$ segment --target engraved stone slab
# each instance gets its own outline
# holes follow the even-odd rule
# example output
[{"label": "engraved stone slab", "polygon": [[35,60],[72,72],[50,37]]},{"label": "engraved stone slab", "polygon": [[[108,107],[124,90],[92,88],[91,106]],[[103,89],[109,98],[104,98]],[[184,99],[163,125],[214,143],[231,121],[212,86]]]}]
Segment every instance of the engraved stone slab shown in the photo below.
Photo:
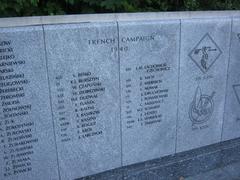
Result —
[{"label": "engraved stone slab", "polygon": [[225,114],[223,130],[223,140],[227,140],[235,138],[240,137],[240,51],[239,53],[240,45],[240,27],[239,25],[240,19],[234,19],[233,23],[231,51],[228,74],[228,79],[227,94],[225,108]]},{"label": "engraved stone slab", "polygon": [[126,165],[152,159],[175,153],[176,124],[177,116],[178,75],[179,51],[180,25],[179,21],[148,21],[144,22],[119,22],[120,64],[121,90],[121,97],[122,137],[123,165]]},{"label": "engraved stone slab", "polygon": [[198,19],[194,20],[182,20],[181,37],[181,48],[180,71],[179,105],[179,109],[177,147],[177,152],[188,150],[199,147],[215,143],[221,140],[222,125],[225,99],[227,70],[228,64],[230,39],[231,23],[230,19]]},{"label": "engraved stone slab", "polygon": [[59,179],[57,164],[57,160],[50,104],[49,92],[44,45],[43,31],[42,26],[34,26],[36,27],[2,28],[0,30],[0,116],[0,179],[8,180],[33,179],[40,180],[44,179],[49,180],[55,180]]},{"label": "engraved stone slab", "polygon": [[83,23],[79,24],[54,25],[44,26],[45,30],[46,44],[51,92],[53,113],[54,121],[56,129],[56,135],[61,179],[72,179],[81,177],[111,169],[121,166],[121,154],[120,117],[119,78],[119,69],[118,54],[114,49],[118,43],[117,23]]}]

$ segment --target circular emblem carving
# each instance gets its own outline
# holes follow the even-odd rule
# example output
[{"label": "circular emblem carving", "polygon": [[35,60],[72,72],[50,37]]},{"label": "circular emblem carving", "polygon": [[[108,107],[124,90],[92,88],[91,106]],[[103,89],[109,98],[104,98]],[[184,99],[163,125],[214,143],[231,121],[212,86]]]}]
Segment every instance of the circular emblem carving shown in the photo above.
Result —
[{"label": "circular emblem carving", "polygon": [[190,105],[189,112],[189,116],[193,124],[200,124],[205,122],[209,120],[213,113],[214,107],[213,97],[215,93],[214,91],[211,96],[205,95],[204,96],[201,92],[201,89],[198,87],[195,93],[194,99]]}]

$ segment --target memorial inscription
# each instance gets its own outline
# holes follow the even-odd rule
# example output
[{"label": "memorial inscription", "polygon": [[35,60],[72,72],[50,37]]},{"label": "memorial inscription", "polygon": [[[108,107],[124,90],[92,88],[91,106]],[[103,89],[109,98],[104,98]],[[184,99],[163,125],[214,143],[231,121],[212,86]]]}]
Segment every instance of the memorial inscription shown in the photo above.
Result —
[{"label": "memorial inscription", "polygon": [[229,52],[231,25],[231,19],[199,19],[197,20],[182,20],[181,37],[181,50],[179,90],[179,113],[178,122],[177,145],[177,152],[188,150],[221,141],[221,137],[226,88],[226,82]]},{"label": "memorial inscription", "polygon": [[54,25],[44,26],[49,72],[49,78],[51,90],[52,103],[54,124],[56,128],[56,138],[59,160],[60,175],[62,179],[73,179],[122,166],[121,164],[120,106],[119,89],[119,73],[118,52],[113,50],[117,47],[118,32],[116,23],[82,23],[84,24],[60,25]]},{"label": "memorial inscription", "polygon": [[53,127],[50,108],[49,91],[47,80],[47,76],[42,27],[17,28],[6,28],[0,29],[0,94],[1,110],[0,115],[1,119],[0,124],[0,179],[29,179],[33,176],[37,179],[58,179],[56,151],[54,144]]},{"label": "memorial inscription", "polygon": [[149,22],[123,22],[119,23],[119,40],[120,48],[127,49],[127,51],[120,51],[120,67],[121,89],[122,130],[123,140],[123,164],[125,165],[148,160],[175,153],[175,148],[177,109],[178,75],[179,49],[180,27],[180,21],[161,22],[157,21]]},{"label": "memorial inscription", "polygon": [[7,180],[29,179],[64,180],[80,178],[123,166],[145,161],[231,139],[240,138],[240,52],[240,19],[221,18],[223,19],[193,19],[158,21],[129,21],[49,25],[7,28],[0,28],[0,179]]},{"label": "memorial inscription", "polygon": [[227,91],[225,107],[225,115],[224,122],[222,139],[227,140],[235,138],[240,137],[240,130],[239,132],[240,126],[240,70],[239,72],[240,64],[240,60],[239,62],[240,57],[239,53],[240,45],[240,41],[239,37],[240,27],[239,25],[240,19],[235,19],[233,20],[232,33],[232,41],[230,59],[228,73],[228,80]]}]

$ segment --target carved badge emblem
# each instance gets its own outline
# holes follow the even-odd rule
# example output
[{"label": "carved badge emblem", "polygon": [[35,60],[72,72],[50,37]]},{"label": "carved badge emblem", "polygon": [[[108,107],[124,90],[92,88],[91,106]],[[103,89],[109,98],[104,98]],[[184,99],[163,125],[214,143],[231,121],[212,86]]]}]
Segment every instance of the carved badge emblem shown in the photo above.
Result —
[{"label": "carved badge emblem", "polygon": [[189,56],[194,63],[198,66],[203,73],[206,73],[212,66],[220,56],[222,53],[221,49],[219,47],[208,33],[207,33],[197,44],[194,48],[189,54]]},{"label": "carved badge emblem", "polygon": [[209,120],[211,117],[213,113],[214,107],[214,103],[213,98],[215,94],[215,92],[214,92],[210,95],[202,94],[200,87],[197,87],[197,88],[194,95],[193,100],[190,105],[189,112],[189,117],[193,124],[201,124]]}]

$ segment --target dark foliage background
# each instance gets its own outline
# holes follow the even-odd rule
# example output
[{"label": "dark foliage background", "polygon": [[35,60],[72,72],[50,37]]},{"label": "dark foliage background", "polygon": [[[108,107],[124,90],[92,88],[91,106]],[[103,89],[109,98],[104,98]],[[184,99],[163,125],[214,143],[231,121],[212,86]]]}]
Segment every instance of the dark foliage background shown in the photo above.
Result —
[{"label": "dark foliage background", "polygon": [[0,0],[0,17],[17,16],[47,15],[68,14],[94,13],[99,13],[122,12],[130,12],[163,11],[167,11],[200,10],[233,10],[240,9],[240,0],[58,0],[60,1],[54,0]]}]

